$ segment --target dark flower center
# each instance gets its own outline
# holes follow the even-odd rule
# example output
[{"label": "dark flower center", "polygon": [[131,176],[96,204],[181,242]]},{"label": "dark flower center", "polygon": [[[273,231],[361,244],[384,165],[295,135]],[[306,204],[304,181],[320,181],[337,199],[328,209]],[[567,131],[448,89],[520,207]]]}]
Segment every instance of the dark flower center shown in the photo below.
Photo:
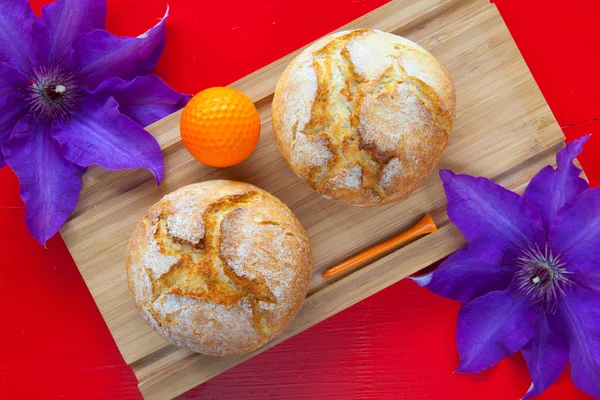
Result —
[{"label": "dark flower center", "polygon": [[83,88],[78,82],[75,70],[63,67],[60,63],[54,65],[37,67],[29,76],[31,84],[29,88],[27,98],[31,112],[35,118],[50,120],[69,120],[76,104],[76,100],[84,93]]},{"label": "dark flower center", "polygon": [[564,268],[566,264],[563,259],[561,253],[555,255],[552,250],[547,244],[543,251],[536,244],[536,247],[530,247],[521,250],[521,253],[516,261],[517,271],[514,277],[514,283],[521,294],[529,298],[531,304],[536,304],[548,311],[555,311],[559,297],[565,295],[565,289],[573,283],[568,277],[571,272]]},{"label": "dark flower center", "polygon": [[60,98],[66,90],[66,87],[63,85],[59,85],[51,84],[47,86],[45,90],[45,94],[50,100],[55,101],[59,100]]}]

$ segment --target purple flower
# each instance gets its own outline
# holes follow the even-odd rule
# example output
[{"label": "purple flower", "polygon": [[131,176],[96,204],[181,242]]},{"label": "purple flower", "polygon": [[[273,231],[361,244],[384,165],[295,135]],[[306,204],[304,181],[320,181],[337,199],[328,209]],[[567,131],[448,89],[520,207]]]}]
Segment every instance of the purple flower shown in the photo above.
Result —
[{"label": "purple flower", "polygon": [[587,140],[587,136],[570,143],[557,154],[557,168],[547,166],[537,173],[521,196],[498,185],[488,179],[456,174],[447,170],[440,171],[448,201],[448,216],[465,236],[468,245],[451,256],[433,273],[413,279],[437,294],[466,303],[459,312],[457,332],[457,345],[460,357],[459,372],[477,372],[496,364],[503,358],[519,350],[523,352],[533,383],[523,398],[530,398],[541,393],[555,381],[570,360],[572,378],[576,386],[595,397],[600,399],[600,188],[590,189],[573,162]]},{"label": "purple flower", "polygon": [[159,78],[149,74],[154,67],[163,48],[166,15],[156,26],[136,38],[115,36],[105,31],[106,0],[59,0],[42,8],[43,16],[36,18],[26,0],[1,0],[0,5],[0,167],[7,163],[19,177],[21,194],[26,206],[26,225],[33,236],[42,244],[60,229],[75,206],[82,186],[81,177],[89,165],[96,164],[111,170],[130,168],[148,168],[160,184],[164,171],[163,159],[158,143],[143,127],[181,108],[190,97],[174,91]]}]

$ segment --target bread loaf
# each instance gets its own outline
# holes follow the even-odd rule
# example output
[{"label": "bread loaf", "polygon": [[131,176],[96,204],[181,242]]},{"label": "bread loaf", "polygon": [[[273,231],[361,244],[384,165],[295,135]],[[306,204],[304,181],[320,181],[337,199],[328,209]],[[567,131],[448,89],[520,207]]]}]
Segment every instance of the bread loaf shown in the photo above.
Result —
[{"label": "bread loaf", "polygon": [[266,192],[249,184],[222,180],[189,185],[166,196],[153,206],[137,225],[128,246],[126,264],[129,287],[137,306],[146,320],[167,340],[173,344],[200,353],[223,356],[247,353],[259,347],[281,331],[297,313],[306,295],[311,276],[311,252],[308,238],[301,224],[285,204]]},{"label": "bread loaf", "polygon": [[349,205],[366,206],[380,205],[403,199],[416,189],[437,164],[447,143],[455,117],[455,92],[451,78],[437,59],[420,46],[400,36],[373,30],[353,30],[334,34],[317,41],[302,52],[287,68],[277,84],[272,108],[274,132],[284,159],[300,178],[325,196]]}]

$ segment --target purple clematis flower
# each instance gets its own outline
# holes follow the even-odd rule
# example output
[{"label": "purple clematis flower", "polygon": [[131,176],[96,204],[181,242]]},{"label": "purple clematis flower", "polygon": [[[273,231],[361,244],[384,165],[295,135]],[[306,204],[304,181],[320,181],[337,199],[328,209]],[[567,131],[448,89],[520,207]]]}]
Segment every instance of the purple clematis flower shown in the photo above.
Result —
[{"label": "purple clematis flower", "polygon": [[466,303],[459,312],[457,331],[457,346],[460,357],[459,372],[477,372],[496,364],[503,358],[519,350],[523,353],[533,382],[524,398],[530,398],[541,393],[557,379],[570,360],[571,374],[575,386],[600,399],[600,188],[590,189],[573,162],[587,140],[587,136],[570,143],[557,154],[557,168],[546,166],[532,179],[522,196],[506,189],[487,179],[455,174],[447,170],[440,171],[448,201],[448,216],[465,236],[468,245],[451,256],[434,272],[413,280],[437,294]]},{"label": "purple clematis flower", "polygon": [[42,8],[41,18],[36,18],[26,0],[1,0],[0,5],[0,167],[7,163],[19,177],[21,196],[26,206],[26,225],[33,236],[42,244],[60,229],[75,206],[82,186],[81,177],[89,165],[96,164],[111,170],[130,168],[148,168],[160,184],[164,171],[163,159],[158,143],[143,127],[183,107],[190,97],[177,93],[156,76],[149,74],[154,67],[163,48],[166,15],[156,26],[136,38],[115,36],[105,31],[106,0],[59,0]]}]

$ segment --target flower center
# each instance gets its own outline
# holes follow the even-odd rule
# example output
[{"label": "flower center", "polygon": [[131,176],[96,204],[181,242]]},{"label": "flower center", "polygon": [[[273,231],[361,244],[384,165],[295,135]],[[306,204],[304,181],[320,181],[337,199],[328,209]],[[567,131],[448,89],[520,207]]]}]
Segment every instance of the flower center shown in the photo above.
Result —
[{"label": "flower center", "polygon": [[62,66],[59,64],[47,66],[41,66],[35,69],[33,73],[29,74],[31,85],[28,91],[28,95],[27,99],[32,113],[35,117],[48,120],[69,120],[77,100],[83,93],[83,88],[78,82],[76,76],[76,71]]},{"label": "flower center", "polygon": [[568,277],[571,272],[564,268],[566,264],[562,258],[562,254],[553,254],[552,250],[547,244],[542,251],[538,246],[522,249],[520,254],[516,261],[517,271],[514,278],[514,283],[521,294],[528,297],[530,300],[531,304],[537,304],[542,307],[545,307],[547,311],[555,310],[556,304],[559,297],[565,295],[565,288],[573,283]]}]

